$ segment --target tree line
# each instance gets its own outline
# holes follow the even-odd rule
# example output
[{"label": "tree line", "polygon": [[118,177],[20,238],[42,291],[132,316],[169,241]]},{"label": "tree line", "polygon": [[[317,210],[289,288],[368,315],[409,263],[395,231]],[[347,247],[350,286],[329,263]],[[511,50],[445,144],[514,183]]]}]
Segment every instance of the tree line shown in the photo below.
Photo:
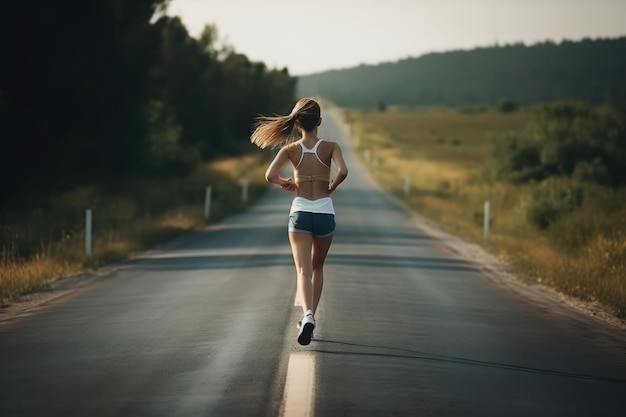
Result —
[{"label": "tree line", "polygon": [[609,103],[625,104],[626,98],[626,37],[611,39],[586,39],[579,41],[545,42],[527,46],[522,43],[430,54],[377,65],[362,65],[354,68],[330,71],[298,77],[298,95],[321,95],[342,106],[353,107],[374,107],[382,102],[389,105],[412,106],[493,106],[505,100],[522,105],[557,101],[578,100],[592,104]]},{"label": "tree line", "polygon": [[154,177],[184,174],[200,163],[220,155],[238,153],[248,141],[254,117],[260,114],[287,112],[293,103],[296,81],[285,69],[271,69],[261,62],[253,62],[230,46],[221,43],[215,26],[209,24],[198,38],[191,37],[181,19],[164,14],[169,0],[71,0],[63,2],[14,2],[4,10],[0,34],[2,64],[0,68],[0,195],[5,203],[24,193],[59,191],[84,184],[111,183],[130,177]]}]

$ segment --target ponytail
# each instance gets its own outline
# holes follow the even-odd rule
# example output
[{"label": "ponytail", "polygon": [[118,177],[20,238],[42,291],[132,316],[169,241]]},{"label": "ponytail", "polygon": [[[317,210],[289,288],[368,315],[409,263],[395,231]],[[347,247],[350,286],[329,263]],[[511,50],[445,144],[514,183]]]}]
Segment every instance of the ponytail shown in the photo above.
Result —
[{"label": "ponytail", "polygon": [[309,98],[305,98],[298,101],[289,115],[285,116],[261,116],[256,119],[251,137],[251,142],[262,148],[270,147],[273,148],[279,147],[295,138],[297,132],[294,128],[297,122],[299,128],[310,131],[319,125],[320,115],[320,108],[317,102]]},{"label": "ponytail", "polygon": [[279,147],[293,137],[294,133],[294,128],[297,114],[293,113],[286,116],[277,116],[273,117],[263,116],[257,118],[255,123],[253,132],[251,136],[251,142],[262,148],[270,147],[273,148]]}]

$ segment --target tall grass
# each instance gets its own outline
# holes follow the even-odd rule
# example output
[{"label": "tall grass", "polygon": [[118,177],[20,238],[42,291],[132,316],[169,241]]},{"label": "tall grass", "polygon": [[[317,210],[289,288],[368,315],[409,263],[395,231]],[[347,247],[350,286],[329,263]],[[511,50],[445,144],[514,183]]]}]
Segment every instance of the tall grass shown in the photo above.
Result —
[{"label": "tall grass", "polygon": [[[0,228],[0,303],[13,302],[24,294],[41,289],[53,280],[84,269],[100,266],[126,257],[135,252],[149,248],[160,242],[205,226],[203,207],[206,186],[212,186],[211,223],[247,207],[242,200],[241,181],[245,178],[249,181],[248,204],[252,203],[266,188],[263,177],[266,154],[256,153],[241,157],[224,159],[202,166],[185,178],[162,180],[134,180],[111,187],[86,187],[68,191],[38,202],[38,206],[26,211],[6,212]],[[87,207],[93,210],[93,256],[89,261],[85,258],[84,247],[85,231],[84,218]]]},{"label": "tall grass", "polygon": [[[495,111],[471,113],[450,109],[400,109],[386,112],[345,110],[344,115],[360,155],[380,184],[390,192],[405,200],[410,207],[435,221],[444,229],[483,246],[507,259],[520,279],[548,286],[568,295],[603,304],[615,316],[626,318],[626,189],[616,190],[559,180],[543,184],[513,184],[494,180],[490,172],[490,158],[494,140],[526,131],[531,121],[531,114],[523,110],[506,114]],[[490,201],[492,215],[489,239],[483,242],[483,205],[486,199]],[[557,206],[551,198],[556,192],[578,198],[567,207]],[[537,227],[537,217],[558,213],[545,228]],[[404,182],[407,177],[410,182],[410,194],[405,196]],[[574,200],[560,199],[561,205]]]}]

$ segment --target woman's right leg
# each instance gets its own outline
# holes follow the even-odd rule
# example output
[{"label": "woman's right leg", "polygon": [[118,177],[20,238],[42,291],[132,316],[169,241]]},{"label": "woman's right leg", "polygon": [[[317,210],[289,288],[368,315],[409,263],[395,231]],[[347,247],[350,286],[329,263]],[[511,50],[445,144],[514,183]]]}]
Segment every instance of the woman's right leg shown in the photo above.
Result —
[{"label": "woman's right leg", "polygon": [[324,280],[324,271],[323,271],[325,260],[332,242],[333,237],[332,235],[327,237],[315,238],[313,240],[312,255],[312,275],[313,297],[312,304],[313,306],[312,311],[315,313],[317,309],[321,296]]}]

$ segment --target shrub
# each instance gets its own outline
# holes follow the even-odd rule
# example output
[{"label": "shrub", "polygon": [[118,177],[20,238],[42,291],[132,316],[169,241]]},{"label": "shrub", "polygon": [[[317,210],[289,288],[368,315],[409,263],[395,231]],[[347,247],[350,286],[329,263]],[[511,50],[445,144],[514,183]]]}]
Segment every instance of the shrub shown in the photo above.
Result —
[{"label": "shrub", "polygon": [[509,137],[496,141],[493,152],[499,178],[521,182],[544,179],[553,176],[563,176],[603,185],[618,186],[626,183],[626,172],[623,168],[626,164],[626,127],[625,118],[614,108],[594,109],[584,104],[574,103],[556,103],[539,107],[536,111],[530,134],[525,137]]},{"label": "shrub", "polygon": [[515,111],[518,109],[518,105],[513,101],[509,100],[504,100],[500,102],[498,106],[498,110],[503,113],[510,113]]},{"label": "shrub", "polygon": [[530,180],[543,180],[546,176],[540,164],[540,150],[537,144],[527,139],[514,136],[495,140],[493,150],[493,155],[495,162],[496,177],[500,179],[509,180],[513,182],[526,182]]},{"label": "shrub", "polygon": [[527,208],[527,219],[534,225],[540,229],[546,229],[561,216],[566,213],[570,213],[581,206],[584,200],[584,190],[580,183],[561,178],[550,178],[540,184],[533,192],[531,201]]},{"label": "shrub", "polygon": [[577,163],[572,175],[573,179],[583,182],[588,182],[603,185],[610,185],[610,175],[606,166],[600,158],[595,158],[592,162],[585,161],[581,161]]}]

